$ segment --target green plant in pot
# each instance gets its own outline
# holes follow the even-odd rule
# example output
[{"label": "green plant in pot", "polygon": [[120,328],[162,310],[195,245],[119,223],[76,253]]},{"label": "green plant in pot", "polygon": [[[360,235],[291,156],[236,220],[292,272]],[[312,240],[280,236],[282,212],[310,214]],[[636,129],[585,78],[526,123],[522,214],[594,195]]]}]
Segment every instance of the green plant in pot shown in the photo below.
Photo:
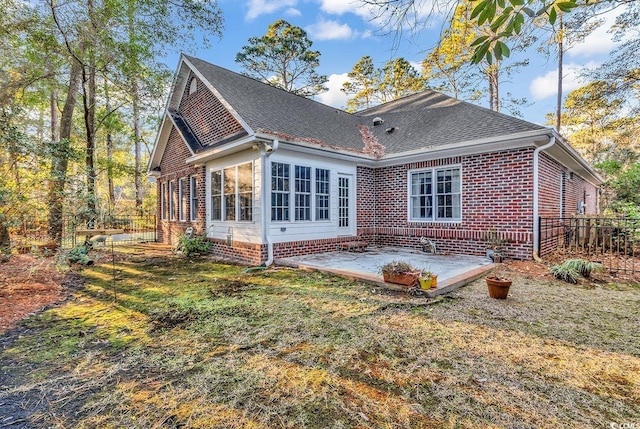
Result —
[{"label": "green plant in pot", "polygon": [[437,275],[434,273],[427,270],[422,270],[420,273],[419,282],[422,290],[426,290],[437,287]]},{"label": "green plant in pot", "polygon": [[380,270],[382,272],[385,283],[386,282],[410,286],[416,284],[421,273],[421,270],[414,268],[411,264],[400,261],[392,261],[383,265]]}]

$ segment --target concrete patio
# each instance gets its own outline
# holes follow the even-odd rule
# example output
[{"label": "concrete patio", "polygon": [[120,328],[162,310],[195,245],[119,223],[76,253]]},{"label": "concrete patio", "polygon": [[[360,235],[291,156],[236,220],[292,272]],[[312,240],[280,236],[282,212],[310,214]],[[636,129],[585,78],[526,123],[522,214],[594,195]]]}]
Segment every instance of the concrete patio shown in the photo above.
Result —
[{"label": "concrete patio", "polygon": [[450,292],[463,286],[484,275],[495,266],[489,258],[477,256],[446,254],[430,254],[409,249],[392,247],[369,247],[363,252],[340,251],[279,259],[274,262],[279,265],[317,270],[357,279],[372,284],[396,290],[406,290],[406,287],[384,282],[379,268],[383,265],[394,260],[406,262],[418,269],[425,269],[438,275],[437,288],[424,291],[428,298]]}]

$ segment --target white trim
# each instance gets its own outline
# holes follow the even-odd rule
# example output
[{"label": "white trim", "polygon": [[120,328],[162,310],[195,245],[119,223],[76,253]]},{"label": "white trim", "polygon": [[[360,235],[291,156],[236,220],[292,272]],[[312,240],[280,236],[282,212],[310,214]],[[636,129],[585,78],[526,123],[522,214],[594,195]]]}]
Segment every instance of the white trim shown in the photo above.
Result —
[{"label": "white trim", "polygon": [[[460,224],[463,220],[463,171],[462,164],[452,164],[448,165],[411,169],[407,170],[407,186],[406,190],[407,200],[407,222],[413,224],[418,224],[422,223],[427,224]],[[437,208],[437,172],[443,170],[449,170],[452,169],[458,169],[460,173],[459,196],[460,194],[460,217],[453,219],[438,219],[436,214]],[[411,203],[412,195],[412,186],[411,177],[413,173],[418,173],[421,172],[432,172],[432,216],[430,220],[421,218],[415,219],[412,216],[412,207]]]},{"label": "white trim", "polygon": [[178,221],[182,222],[186,222],[186,216],[184,200],[185,194],[185,177],[180,177],[178,180]]}]

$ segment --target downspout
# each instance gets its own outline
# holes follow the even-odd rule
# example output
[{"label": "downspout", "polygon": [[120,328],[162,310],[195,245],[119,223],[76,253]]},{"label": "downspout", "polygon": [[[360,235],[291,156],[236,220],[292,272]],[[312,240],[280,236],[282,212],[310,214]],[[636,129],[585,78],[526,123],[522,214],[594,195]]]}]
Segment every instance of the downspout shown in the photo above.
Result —
[{"label": "downspout", "polygon": [[274,139],[271,145],[263,144],[261,151],[261,162],[262,166],[261,179],[261,215],[262,241],[267,243],[268,257],[264,264],[265,267],[269,267],[273,262],[274,258],[273,249],[273,244],[269,232],[269,227],[267,223],[267,210],[268,195],[267,188],[269,181],[271,166],[270,155],[278,149],[279,141],[278,139]]},{"label": "downspout", "polygon": [[540,234],[538,221],[539,215],[539,154],[541,151],[549,148],[555,144],[556,140],[555,136],[552,135],[549,139],[548,143],[535,149],[533,156],[534,165],[533,166],[533,256],[534,260],[540,262],[541,258],[539,257],[538,250],[540,238]]}]

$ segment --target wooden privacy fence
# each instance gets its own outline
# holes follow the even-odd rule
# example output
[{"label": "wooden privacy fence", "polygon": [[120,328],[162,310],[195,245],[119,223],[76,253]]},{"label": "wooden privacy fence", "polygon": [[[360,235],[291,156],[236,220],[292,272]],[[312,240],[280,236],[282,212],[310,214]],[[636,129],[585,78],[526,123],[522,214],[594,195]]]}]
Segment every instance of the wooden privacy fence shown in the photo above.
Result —
[{"label": "wooden privacy fence", "polygon": [[538,252],[541,257],[560,250],[566,253],[601,263],[611,272],[621,271],[635,273],[640,273],[640,218],[582,217],[558,218],[545,218],[539,217],[539,224],[540,238],[538,246]]}]

